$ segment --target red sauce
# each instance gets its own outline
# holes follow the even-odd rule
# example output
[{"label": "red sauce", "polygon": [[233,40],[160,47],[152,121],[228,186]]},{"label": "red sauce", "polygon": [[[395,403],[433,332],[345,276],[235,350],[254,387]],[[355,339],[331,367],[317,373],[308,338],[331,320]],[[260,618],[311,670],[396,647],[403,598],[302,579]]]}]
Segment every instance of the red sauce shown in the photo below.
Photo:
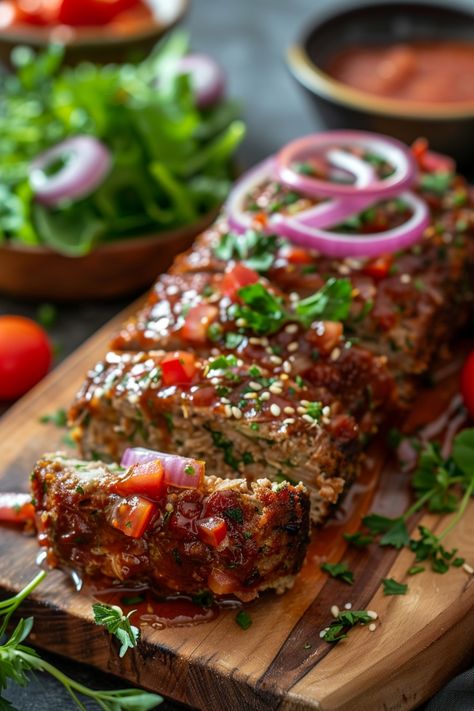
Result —
[{"label": "red sauce", "polygon": [[429,42],[421,41],[383,46],[350,47],[335,55],[326,68],[327,73],[339,81],[359,90],[383,97],[426,103],[454,103],[474,100],[474,42],[458,40],[440,40]]}]

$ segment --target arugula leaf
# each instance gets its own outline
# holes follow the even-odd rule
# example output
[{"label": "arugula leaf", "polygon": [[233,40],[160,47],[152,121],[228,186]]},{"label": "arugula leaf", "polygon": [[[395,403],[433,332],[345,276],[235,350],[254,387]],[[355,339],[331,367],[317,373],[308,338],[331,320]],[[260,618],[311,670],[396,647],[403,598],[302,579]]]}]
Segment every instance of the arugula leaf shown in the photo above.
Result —
[{"label": "arugula leaf", "polygon": [[126,617],[119,606],[113,605],[111,606],[104,603],[95,603],[92,607],[94,614],[94,620],[97,625],[101,625],[105,627],[109,633],[117,637],[121,644],[119,656],[123,657],[128,649],[136,646],[139,638],[139,629],[131,624],[129,618],[134,611],[129,612]]},{"label": "arugula leaf", "polygon": [[295,312],[299,316],[302,323],[308,328],[314,320],[343,321],[348,318],[352,301],[352,285],[349,279],[342,279],[330,278],[322,288],[311,296],[299,301],[295,308]]},{"label": "arugula leaf", "polygon": [[353,610],[347,611],[345,610],[340,612],[321,635],[324,640],[329,643],[337,643],[343,639],[347,638],[349,630],[359,625],[365,625],[373,622],[373,618],[364,610]]},{"label": "arugula leaf", "polygon": [[382,580],[383,586],[383,594],[387,596],[398,595],[405,595],[408,590],[408,586],[409,585],[397,582],[394,578],[387,578]]},{"label": "arugula leaf", "polygon": [[344,582],[350,585],[354,584],[354,577],[352,572],[345,563],[340,563],[332,564],[326,562],[320,566],[322,570],[328,573],[331,577],[342,580]]}]

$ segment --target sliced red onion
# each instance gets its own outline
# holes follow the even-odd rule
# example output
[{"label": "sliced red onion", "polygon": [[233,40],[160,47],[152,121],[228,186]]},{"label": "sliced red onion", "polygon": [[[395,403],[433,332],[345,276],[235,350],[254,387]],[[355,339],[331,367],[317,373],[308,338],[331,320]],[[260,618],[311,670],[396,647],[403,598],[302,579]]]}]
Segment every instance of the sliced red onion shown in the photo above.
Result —
[{"label": "sliced red onion", "polygon": [[[230,227],[237,232],[241,233],[254,227],[254,215],[245,211],[245,204],[249,194],[266,181],[275,180],[276,161],[275,157],[271,156],[246,173],[235,185],[227,201],[226,206]],[[337,199],[323,202],[299,213],[291,218],[306,225],[322,228],[329,227],[342,221],[366,208],[373,202],[372,198],[353,196],[342,201]],[[374,169],[364,161],[345,151],[333,150],[328,156],[332,165],[356,176],[355,185],[364,187],[375,179]],[[280,225],[289,219],[281,214],[269,215],[265,231],[280,234],[286,237],[286,230],[280,231]]]},{"label": "sliced red onion", "polygon": [[[304,194],[316,197],[326,196],[333,197],[369,197],[375,200],[391,197],[413,186],[416,174],[416,163],[409,149],[400,142],[392,138],[368,132],[356,131],[336,130],[314,134],[293,141],[280,150],[276,157],[276,176],[286,185]],[[347,147],[359,147],[380,157],[394,168],[394,173],[386,179],[375,179],[364,186],[331,182],[302,174],[293,168],[294,163],[307,161],[316,154],[322,153],[329,157],[333,149],[343,149]]]},{"label": "sliced red onion", "polygon": [[121,466],[125,467],[129,467],[135,464],[142,464],[159,459],[163,464],[165,484],[176,488],[197,489],[201,487],[205,471],[205,463],[204,461],[156,451],[140,447],[134,448],[127,448],[124,453],[121,460]]},{"label": "sliced red onion", "polygon": [[411,191],[400,194],[399,199],[406,203],[412,211],[412,215],[406,222],[399,226],[382,232],[363,235],[357,235],[332,232],[302,224],[299,220],[290,217],[279,223],[279,233],[294,243],[304,247],[317,250],[328,256],[337,258],[354,257],[374,257],[387,253],[392,253],[409,247],[419,241],[430,220],[429,210],[425,202]]},{"label": "sliced red onion", "polygon": [[[78,135],[64,141],[40,154],[30,163],[29,178],[30,184],[38,201],[48,206],[54,206],[65,200],[76,200],[87,196],[102,183],[109,172],[112,164],[112,156],[107,147],[100,141],[92,136],[84,135]],[[64,164],[58,171],[51,175],[46,174],[47,168],[53,165],[57,160],[63,160]]]},{"label": "sliced red onion", "polygon": [[211,57],[205,54],[196,53],[185,56],[178,60],[175,70],[177,74],[189,74],[191,84],[198,108],[206,108],[216,103],[221,100],[225,92],[226,80],[225,75],[220,65]]}]

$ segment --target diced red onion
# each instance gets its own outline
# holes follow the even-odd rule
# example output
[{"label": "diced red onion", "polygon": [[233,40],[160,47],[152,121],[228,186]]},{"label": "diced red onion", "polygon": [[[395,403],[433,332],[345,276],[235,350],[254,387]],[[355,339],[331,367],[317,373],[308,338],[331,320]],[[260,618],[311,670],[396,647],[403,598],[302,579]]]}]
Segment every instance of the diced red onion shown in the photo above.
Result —
[{"label": "diced red onion", "polygon": [[195,489],[200,488],[205,472],[205,463],[204,461],[156,451],[140,447],[134,448],[127,448],[124,453],[121,460],[121,466],[125,467],[129,467],[135,464],[142,464],[159,459],[163,464],[165,484],[171,486],[178,488]]},{"label": "diced red onion", "polygon": [[[376,200],[392,197],[413,186],[416,174],[416,165],[415,160],[408,148],[395,139],[370,132],[357,131],[336,130],[314,134],[293,141],[280,150],[276,157],[276,174],[283,184],[304,194],[316,197],[326,196],[333,197],[369,197]],[[326,157],[330,156],[332,148],[344,149],[346,147],[359,147],[380,157],[394,168],[394,173],[387,178],[374,180],[362,187],[355,184],[337,183],[302,174],[293,167],[295,163],[306,161],[319,152],[325,152]]]},{"label": "diced red onion", "polygon": [[206,108],[216,103],[221,100],[225,92],[226,78],[221,66],[211,57],[205,54],[197,53],[185,55],[178,61],[175,68],[177,74],[189,74],[191,84],[198,108]]},{"label": "diced red onion", "polygon": [[425,202],[413,193],[408,192],[402,193],[399,197],[412,211],[412,215],[406,222],[399,226],[382,232],[357,235],[331,232],[305,225],[295,219],[288,219],[279,224],[279,233],[289,239],[294,243],[307,248],[315,249],[328,256],[337,258],[354,257],[375,257],[381,254],[392,253],[407,248],[419,241],[430,220],[428,208]]},{"label": "diced red onion", "polygon": [[[76,200],[87,196],[102,183],[109,172],[112,164],[112,157],[110,152],[104,144],[93,136],[79,135],[68,139],[45,151],[35,158],[30,164],[29,177],[30,184],[38,201],[48,206],[54,206],[65,200]],[[64,159],[64,165],[55,173],[47,176],[46,169],[56,161]]]}]

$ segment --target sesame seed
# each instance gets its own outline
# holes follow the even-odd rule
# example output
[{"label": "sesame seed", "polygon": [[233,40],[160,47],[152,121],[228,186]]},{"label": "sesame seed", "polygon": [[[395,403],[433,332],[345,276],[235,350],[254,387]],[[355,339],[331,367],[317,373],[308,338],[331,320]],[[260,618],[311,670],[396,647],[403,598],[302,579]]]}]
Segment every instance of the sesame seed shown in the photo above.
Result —
[{"label": "sesame seed", "polygon": [[281,384],[277,383],[272,383],[269,387],[269,391],[274,394],[278,394],[277,395],[282,393],[282,389]]},{"label": "sesame seed", "polygon": [[230,400],[228,398],[222,397],[221,399],[221,403],[224,404],[230,404]]},{"label": "sesame seed", "polygon": [[169,502],[168,502],[165,507],[166,511],[171,512],[174,510],[173,504],[172,504]]},{"label": "sesame seed", "polygon": [[271,413],[276,417],[278,417],[281,413],[281,409],[277,404],[273,403],[270,408]]},{"label": "sesame seed", "polygon": [[463,569],[470,575],[474,574],[474,568],[470,565],[468,563],[464,563],[463,565]]},{"label": "sesame seed", "polygon": [[326,417],[328,417],[329,416],[331,411],[329,406],[324,406],[322,409],[322,415]]},{"label": "sesame seed", "polygon": [[330,356],[330,360],[334,361],[338,359],[340,357],[341,353],[341,352],[340,348],[337,347],[333,349]]},{"label": "sesame seed", "polygon": [[[289,379],[289,377],[287,373],[283,373],[279,375],[280,379],[281,380],[285,381]],[[290,369],[291,371],[291,367],[290,365]]]},{"label": "sesame seed", "polygon": [[319,633],[320,638],[323,638],[330,628],[326,627]]},{"label": "sesame seed", "polygon": [[294,407],[290,406],[286,406],[285,408],[284,406],[284,412],[287,414],[293,414],[295,411]]},{"label": "sesame seed", "polygon": [[212,377],[211,379],[211,383],[214,385],[218,385],[220,381],[218,377]]},{"label": "sesame seed", "polygon": [[248,392],[250,393],[245,393],[243,396],[244,399],[249,400],[255,399],[258,397],[257,393],[253,392]]},{"label": "sesame seed", "polygon": [[343,275],[348,275],[350,272],[350,270],[348,266],[344,264],[341,264],[338,268],[338,272]]},{"label": "sesame seed", "polygon": [[345,604],[344,607],[347,610],[351,610],[352,608],[352,603],[349,602]]},{"label": "sesame seed", "polygon": [[249,343],[253,345],[262,345],[262,339],[255,337],[250,337],[249,339]]},{"label": "sesame seed", "polygon": [[232,406],[231,410],[232,414],[236,419],[240,419],[242,417],[242,413],[240,409],[237,407],[236,406]]},{"label": "sesame seed", "polygon": [[311,402],[305,399],[303,400],[301,400],[301,404],[303,407],[307,407],[310,406]]},{"label": "sesame seed", "polygon": [[305,414],[306,412],[306,408],[301,406],[298,406],[297,410],[298,414]]},{"label": "sesame seed", "polygon": [[250,381],[249,383],[249,387],[253,390],[255,391],[259,391],[263,389],[263,386],[259,383],[254,381]]},{"label": "sesame seed", "polygon": [[375,623],[371,623],[368,628],[370,632],[374,632],[376,630],[377,626]]},{"label": "sesame seed", "polygon": [[295,301],[299,301],[299,297],[298,293],[294,292],[291,292],[289,295],[289,297],[290,301],[295,302]]},{"label": "sesame seed", "polygon": [[294,334],[298,331],[298,327],[297,324],[289,324],[284,328],[285,332],[290,334]]},{"label": "sesame seed", "polygon": [[232,410],[230,406],[231,405],[226,404],[224,408],[224,413],[226,417],[230,418],[232,415]]},{"label": "sesame seed", "polygon": [[262,337],[261,340],[262,345],[266,347],[267,346],[269,345],[269,342],[267,337]]},{"label": "sesame seed", "polygon": [[238,318],[236,322],[237,327],[242,328],[246,326],[246,320],[243,318]]},{"label": "sesame seed", "polygon": [[378,618],[378,613],[374,611],[368,609],[367,614],[370,618],[374,620]]},{"label": "sesame seed", "polygon": [[290,373],[292,368],[291,367],[291,363],[290,363],[287,361],[285,361],[282,366],[283,369],[286,374]]},{"label": "sesame seed", "polygon": [[285,418],[287,419],[283,420],[283,423],[287,425],[293,424],[295,422],[294,418]]},{"label": "sesame seed", "polygon": [[337,605],[333,605],[330,610],[333,617],[336,618],[338,617],[340,611],[338,606]]},{"label": "sesame seed", "polygon": [[269,359],[273,364],[279,365],[283,362],[281,357],[280,357],[276,355],[272,354]]},{"label": "sesame seed", "polygon": [[261,396],[259,396],[262,401],[266,401],[270,399],[270,393],[268,392],[264,392],[259,395]]},{"label": "sesame seed", "polygon": [[411,282],[411,276],[408,274],[403,274],[400,276],[400,280],[403,284],[407,284]]},{"label": "sesame seed", "polygon": [[294,341],[288,345],[287,350],[290,352],[294,352],[298,350],[299,346],[298,342]]},{"label": "sesame seed", "polygon": [[302,417],[305,421],[311,424],[314,424],[315,422],[314,418],[307,414],[303,414]]}]

